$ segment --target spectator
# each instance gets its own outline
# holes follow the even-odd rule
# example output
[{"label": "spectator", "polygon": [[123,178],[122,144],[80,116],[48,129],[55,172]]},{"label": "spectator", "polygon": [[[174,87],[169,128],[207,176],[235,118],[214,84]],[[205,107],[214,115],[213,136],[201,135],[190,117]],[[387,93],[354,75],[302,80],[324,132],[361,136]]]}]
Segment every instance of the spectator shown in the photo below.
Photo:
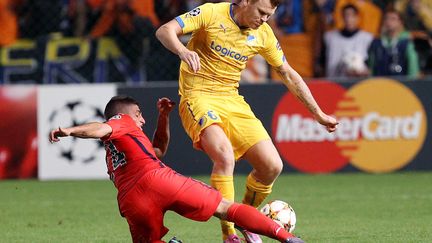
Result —
[{"label": "spectator", "polygon": [[154,10],[154,0],[116,0],[117,22],[114,31],[115,37],[120,48],[129,59],[133,65],[139,65],[139,58],[144,55],[144,39],[155,39],[154,34],[155,30],[160,24],[159,20]]},{"label": "spectator", "polygon": [[110,30],[115,18],[115,0],[82,0],[85,1],[84,8],[81,8],[81,10],[84,10],[85,14],[80,14],[85,18],[84,23],[85,29],[83,34],[91,38],[97,38],[107,34]]},{"label": "spectator", "polygon": [[273,29],[277,37],[278,36],[287,34],[300,33],[304,32],[303,17],[303,4],[301,0],[284,0],[279,6],[276,11],[274,17],[269,20],[269,23]]},{"label": "spectator", "polygon": [[116,0],[70,0],[68,14],[70,19],[74,26],[73,30],[74,36],[79,36],[81,37],[86,36],[93,39],[112,34],[112,29],[117,17],[116,6]]},{"label": "spectator", "polygon": [[329,30],[334,28],[334,21],[333,14],[336,2],[336,0],[309,0],[303,1],[304,25],[305,31],[309,33],[315,32],[316,29],[322,29],[322,32]]},{"label": "spectator", "polygon": [[157,16],[155,11],[154,0],[121,0],[122,3],[123,1],[123,5],[129,6],[132,11],[138,16],[142,18],[148,18],[151,22],[154,27],[159,27],[160,23],[158,16]]},{"label": "spectator", "polygon": [[93,39],[105,36],[112,36],[116,39],[116,43],[131,62],[132,64],[137,65],[140,63],[139,59],[144,53],[143,39],[152,37],[156,27],[161,24],[154,10],[154,4],[153,0],[84,0],[73,0],[74,3],[70,5],[71,7],[70,15],[82,18],[75,22],[75,33],[79,36],[87,36]]},{"label": "spectator", "polygon": [[189,11],[189,7],[186,1],[187,0],[159,0],[155,7],[156,12],[160,19],[162,23],[165,23],[171,20],[177,16],[181,13]]},{"label": "spectator", "polygon": [[67,36],[74,36],[81,37],[84,35],[87,16],[86,15],[86,1],[84,0],[69,0],[68,2],[67,13],[67,17],[69,25],[69,27],[65,33],[63,33]]},{"label": "spectator", "polygon": [[[154,10],[154,4],[153,0],[85,0],[84,4],[82,0],[72,0],[71,6],[72,8],[70,15],[75,16],[85,16],[85,20],[80,22],[85,22],[86,29],[83,33],[87,33],[91,38],[97,38],[117,32],[121,34],[130,34],[133,32],[139,32],[143,29],[150,33],[146,33],[146,35],[152,35],[148,28],[153,29],[159,26],[160,22]],[[77,13],[80,11],[85,11],[85,14]]]},{"label": "spectator", "polygon": [[400,14],[395,10],[389,10],[385,12],[381,37],[374,40],[369,51],[369,65],[372,75],[377,76],[407,75],[412,78],[419,76],[419,68],[418,57],[408,32],[404,30],[403,20]]},{"label": "spectator", "polygon": [[386,9],[391,8],[393,7],[395,2],[400,0],[373,0],[372,2],[382,10],[380,11],[384,12]]},{"label": "spectator", "polygon": [[335,5],[335,0],[309,0],[303,2],[304,6],[304,24],[306,33],[310,36],[313,41],[312,47],[313,51],[313,76],[318,77],[324,76],[324,68],[325,62],[323,52],[323,40],[324,32],[334,28],[334,24],[333,13]]},{"label": "spectator", "polygon": [[22,24],[20,32],[22,33],[22,37],[30,38],[34,38],[52,33],[61,31],[61,25],[64,15],[63,9],[64,4],[62,0],[27,0],[24,5],[23,8]]},{"label": "spectator", "polygon": [[359,29],[359,10],[353,4],[347,4],[342,10],[342,14],[344,22],[344,28],[341,30],[334,30],[325,33],[324,39],[326,50],[326,76],[333,77],[364,76],[368,75],[368,70],[365,64],[367,57],[367,53],[369,46],[373,39],[373,36],[369,33]]},{"label": "spectator", "polygon": [[6,46],[12,44],[17,40],[18,36],[18,24],[17,17],[15,9],[19,5],[21,1],[11,0],[0,0],[0,27],[1,25],[0,32],[0,47]]},{"label": "spectator", "polygon": [[395,9],[402,13],[405,20],[405,24],[408,30],[432,32],[432,1],[426,0],[401,0],[395,3]]},{"label": "spectator", "polygon": [[395,5],[396,9],[400,11],[404,18],[407,29],[410,31],[416,50],[419,55],[419,61],[422,72],[426,73],[430,72],[430,62],[432,59],[432,48],[431,44],[432,40],[431,38],[432,34],[432,1],[424,0],[404,0],[398,1]]},{"label": "spectator", "polygon": [[336,5],[334,14],[335,24],[336,28],[340,29],[343,28],[343,16],[339,13],[342,13],[341,9],[348,4],[351,4],[357,7],[359,11],[360,21],[359,25],[362,30],[369,32],[375,36],[379,34],[379,32],[382,15],[381,9],[375,5],[372,1],[368,0],[338,0]]}]

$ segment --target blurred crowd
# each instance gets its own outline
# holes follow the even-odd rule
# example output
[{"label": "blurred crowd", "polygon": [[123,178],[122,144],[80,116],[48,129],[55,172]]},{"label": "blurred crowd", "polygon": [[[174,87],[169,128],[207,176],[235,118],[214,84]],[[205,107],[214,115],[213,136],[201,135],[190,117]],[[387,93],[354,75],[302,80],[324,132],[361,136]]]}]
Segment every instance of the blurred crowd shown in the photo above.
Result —
[{"label": "blurred crowd", "polygon": [[[402,75],[415,78],[432,73],[432,1],[428,0],[303,0],[284,0],[269,22],[280,41],[290,63],[305,77],[353,77]],[[206,2],[221,2],[198,0],[0,0],[0,47],[7,46],[22,38],[33,39],[59,32],[66,37],[79,37],[93,39],[108,35],[114,39],[122,52],[133,63],[140,63],[139,59],[152,57],[153,62],[147,62],[150,80],[157,80],[161,64],[172,69],[172,79],[176,79],[177,71],[172,65],[178,65],[178,59],[162,47],[154,38],[154,31],[163,23]],[[262,80],[275,79],[265,62],[258,57],[252,60],[243,78],[249,80]]]},{"label": "blurred crowd", "polygon": [[[393,1],[351,0],[285,0],[278,9],[274,17],[270,22],[283,47],[288,51],[295,40],[293,36],[301,37],[306,40],[312,40],[302,46],[302,50],[309,50],[310,61],[308,70],[304,71],[303,76],[345,78],[375,76],[395,76],[402,75],[411,78],[416,78],[432,73],[432,0],[397,0]],[[304,61],[295,56],[287,59],[292,63]],[[285,52],[289,55],[289,51]]]}]

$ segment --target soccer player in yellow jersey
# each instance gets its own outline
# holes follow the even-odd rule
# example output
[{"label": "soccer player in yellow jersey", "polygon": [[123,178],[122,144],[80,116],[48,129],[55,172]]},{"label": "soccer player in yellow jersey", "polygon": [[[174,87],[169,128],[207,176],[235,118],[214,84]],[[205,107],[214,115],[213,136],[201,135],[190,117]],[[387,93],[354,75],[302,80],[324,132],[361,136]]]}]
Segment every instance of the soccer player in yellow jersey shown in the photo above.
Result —
[{"label": "soccer player in yellow jersey", "polygon": [[[258,207],[271,192],[273,183],[282,170],[282,161],[273,143],[261,122],[257,119],[249,106],[238,92],[241,71],[245,68],[246,62],[256,54],[262,55],[270,65],[278,71],[287,87],[309,110],[318,122],[325,126],[329,132],[335,131],[337,124],[336,119],[324,113],[314,99],[308,87],[296,71],[288,64],[273,32],[266,22],[275,11],[281,0],[242,0],[237,3],[208,3],[200,6],[163,25],[157,30],[156,35],[164,46],[179,56],[181,60],[179,84],[179,94],[181,98],[179,108],[180,115],[184,128],[193,141],[194,147],[204,151],[213,162],[211,181],[212,186],[219,190],[225,198],[234,200],[233,173],[236,159],[244,158],[252,165],[253,170],[247,178],[246,188],[243,203]],[[233,225],[229,222],[221,221],[224,242],[240,242]],[[242,230],[247,242],[262,242],[258,236]],[[178,36],[192,32],[192,36],[186,47],[181,43]]]}]

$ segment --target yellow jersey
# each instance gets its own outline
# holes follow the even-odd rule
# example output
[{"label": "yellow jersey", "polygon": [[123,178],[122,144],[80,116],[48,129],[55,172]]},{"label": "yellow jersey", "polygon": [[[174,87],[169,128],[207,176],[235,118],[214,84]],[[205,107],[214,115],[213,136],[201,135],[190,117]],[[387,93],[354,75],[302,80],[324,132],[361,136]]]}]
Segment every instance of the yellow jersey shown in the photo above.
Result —
[{"label": "yellow jersey", "polygon": [[188,64],[182,61],[180,66],[179,85],[179,94],[183,96],[191,96],[204,94],[211,95],[219,95],[238,94],[238,89],[241,72],[246,66],[246,62],[251,58],[257,54],[262,55],[270,65],[277,67],[282,65],[285,60],[283,52],[270,26],[266,22],[257,29],[241,28],[237,25],[233,18],[233,4],[224,2],[222,3],[207,3],[196,8],[189,12],[175,18],[181,27],[184,34],[192,32],[192,36],[187,45],[188,49],[197,53],[200,59],[201,68],[196,74],[189,68]]}]

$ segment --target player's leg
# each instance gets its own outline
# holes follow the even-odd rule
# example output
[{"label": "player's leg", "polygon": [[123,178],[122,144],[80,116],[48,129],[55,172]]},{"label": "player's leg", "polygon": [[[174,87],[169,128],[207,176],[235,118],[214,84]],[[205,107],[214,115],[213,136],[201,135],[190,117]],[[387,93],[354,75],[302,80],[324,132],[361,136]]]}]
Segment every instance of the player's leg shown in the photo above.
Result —
[{"label": "player's leg", "polygon": [[271,192],[273,183],[282,171],[283,165],[282,161],[276,149],[271,140],[263,140],[252,146],[243,156],[253,167],[253,171],[247,176],[246,191],[243,199],[243,203],[258,207]]},{"label": "player's leg", "polygon": [[[235,203],[229,200],[222,198],[220,192],[202,182],[189,178],[183,176],[171,170],[160,178],[169,178],[169,182],[165,184],[181,185],[177,193],[172,197],[172,201],[168,208],[187,218],[198,221],[207,221],[212,215],[225,220],[233,222],[248,230],[285,242],[296,243],[302,243],[302,241],[286,231],[280,226],[272,220],[261,213],[257,209],[247,205]],[[163,191],[163,186],[158,186],[162,183],[158,183],[154,186]]]},{"label": "player's leg", "polygon": [[[282,169],[282,164],[281,160],[277,160],[277,151],[265,148],[269,147],[270,137],[260,121],[255,116],[249,106],[242,97],[238,97],[230,101],[234,104],[231,105],[230,116],[228,127],[236,129],[228,129],[229,137],[233,147],[236,159],[243,158],[249,161],[254,169],[247,178],[245,195],[242,201],[243,203],[258,207],[271,192],[274,179],[275,179]],[[245,230],[238,228],[243,234],[248,243],[262,243],[260,237]],[[263,176],[254,177],[257,171],[261,172]]]},{"label": "player's leg", "polygon": [[200,144],[202,148],[211,159],[214,163],[212,171],[213,174],[228,175],[232,175],[234,170],[235,163],[233,149],[230,142],[227,137],[223,129],[217,124],[213,124],[206,128],[201,132],[200,139]]},{"label": "player's leg", "polygon": [[158,194],[152,192],[151,188],[147,187],[152,183],[152,178],[149,176],[145,176],[136,183],[135,187],[131,188],[128,192],[119,202],[119,208],[122,215],[128,222],[133,242],[165,242],[160,239],[169,231],[163,224],[163,219],[165,211],[162,204],[158,200],[154,201]]},{"label": "player's leg", "polygon": [[[282,170],[282,162],[275,148],[270,140],[262,140],[250,148],[243,156],[251,164],[254,169],[247,177],[245,194],[242,202],[253,206],[254,207],[258,207],[267,197],[271,193],[274,180],[275,180]],[[242,233],[248,243],[262,243],[262,240],[256,235],[242,228],[237,227]]]},{"label": "player's leg", "polygon": [[228,127],[235,127],[235,129],[229,130],[230,138],[235,154],[236,159],[242,158],[247,160],[252,165],[253,170],[247,178],[246,187],[246,191],[243,202],[257,208],[271,192],[273,182],[281,172],[282,168],[282,161],[267,132],[261,122],[255,116],[247,103],[241,97],[232,102],[236,105],[229,106],[233,108],[232,117],[229,121]]},{"label": "player's leg", "polygon": [[[176,184],[181,184],[182,186],[173,198],[173,202],[170,204],[169,209],[174,211],[183,216],[196,221],[207,221],[214,213],[222,198],[221,193],[214,188],[204,183],[191,178],[187,178],[179,174],[176,174],[176,178],[173,177],[171,181],[175,181]],[[241,242],[239,236],[233,234],[223,241],[225,242]]]},{"label": "player's leg", "polygon": [[[213,162],[213,169],[211,177],[211,185],[222,193],[224,197],[230,200],[234,200],[234,194],[233,173],[235,161],[231,144],[225,132],[226,112],[225,101],[226,97],[212,97],[201,96],[192,98],[182,98],[179,105],[179,113],[185,130],[192,140],[195,148],[206,152]],[[224,240],[230,235],[237,237],[232,223],[225,222],[221,222]]]},{"label": "player's leg", "polygon": [[137,220],[132,217],[126,217],[128,223],[133,243],[151,242],[154,243],[166,243],[160,239],[166,234],[167,230],[163,226],[161,227],[163,219],[163,215],[159,216],[155,215],[150,216],[146,216],[148,219],[151,218],[153,219],[151,223],[147,222],[141,222],[141,220]]},{"label": "player's leg", "polygon": [[261,122],[256,118],[249,105],[244,101],[243,97],[240,96],[235,99],[229,100],[230,104],[230,117],[228,127],[234,129],[228,129],[229,137],[233,147],[236,159],[242,158],[247,160],[251,164],[254,169],[248,177],[246,184],[246,192],[243,201],[243,203],[258,207],[271,192],[273,182],[282,170],[282,162],[277,151],[271,141],[270,137]]},{"label": "player's leg", "polygon": [[[211,177],[210,176],[211,185],[221,193],[223,197],[234,202],[235,190],[234,192],[233,174],[235,163],[233,151],[231,144],[222,128],[218,124],[213,124],[203,130],[200,137],[200,145],[213,162],[213,167]],[[222,220],[221,225],[224,240],[230,240],[229,237],[234,238],[236,233],[233,223]]]},{"label": "player's leg", "polygon": [[261,213],[255,208],[251,206],[243,204],[234,203],[227,200],[223,199],[218,206],[214,215],[219,218],[234,222],[234,223],[251,232],[264,235],[282,242],[298,243],[302,243],[303,241],[285,230],[285,229],[272,220]]}]

